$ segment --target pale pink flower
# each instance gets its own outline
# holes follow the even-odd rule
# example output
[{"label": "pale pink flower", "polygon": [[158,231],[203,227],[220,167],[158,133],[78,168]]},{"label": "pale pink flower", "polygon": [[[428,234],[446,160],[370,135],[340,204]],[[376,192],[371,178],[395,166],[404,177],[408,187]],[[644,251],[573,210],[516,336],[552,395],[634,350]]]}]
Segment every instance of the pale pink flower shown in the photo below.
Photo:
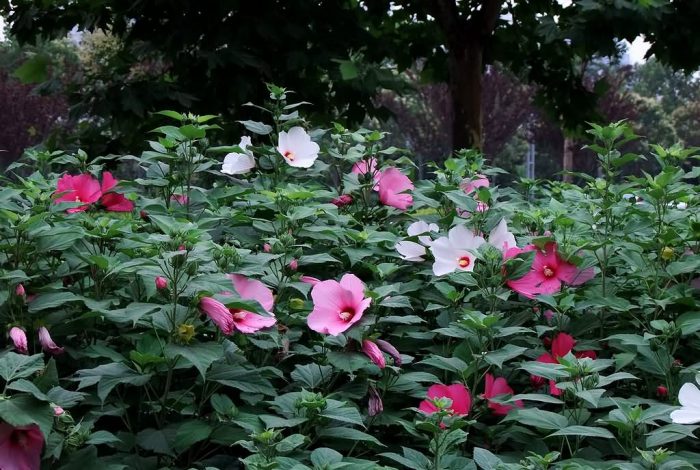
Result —
[{"label": "pale pink flower", "polygon": [[157,289],[160,290],[166,289],[168,286],[168,282],[166,278],[161,276],[157,276],[155,279],[155,284]]},{"label": "pale pink flower", "polygon": [[270,253],[272,250],[272,248],[270,244],[269,243],[265,243],[263,246],[263,251],[266,253]]},{"label": "pale pink flower", "polygon": [[466,194],[470,194],[477,190],[478,188],[483,187],[489,187],[490,183],[487,177],[483,175],[476,175],[476,177],[471,179],[465,179],[460,183],[460,187]]},{"label": "pale pink flower", "polygon": [[363,340],[362,347],[362,351],[369,357],[371,361],[381,369],[385,368],[386,364],[384,356],[377,344],[369,340]]},{"label": "pale pink flower", "polygon": [[56,406],[53,408],[54,412],[54,416],[61,416],[65,412],[63,408],[59,406]]},{"label": "pale pink flower", "polygon": [[[495,415],[504,416],[515,407],[512,405],[498,403],[492,399],[499,396],[508,395],[513,395],[514,393],[513,389],[509,386],[505,378],[502,377],[496,378],[491,374],[487,372],[485,379],[485,390],[483,395],[488,401],[488,408],[490,408]],[[523,402],[517,399],[514,406],[523,407]]]},{"label": "pale pink flower", "polygon": [[413,190],[414,186],[410,179],[395,168],[389,168],[381,172],[376,188],[379,194],[379,199],[382,204],[396,208],[400,210],[406,210],[413,202],[413,197],[404,191]]},{"label": "pale pink flower", "polygon": [[276,323],[276,319],[271,311],[274,303],[273,293],[265,284],[258,280],[248,278],[244,276],[236,274],[231,274],[228,276],[232,281],[234,289],[243,300],[253,300],[258,302],[269,315],[268,317],[244,310],[230,309],[235,328],[244,333],[253,333],[263,328],[272,326]]},{"label": "pale pink flower", "polygon": [[15,326],[10,329],[9,335],[14,344],[14,348],[21,354],[28,354],[27,336],[24,330],[20,328]]},{"label": "pale pink flower", "polygon": [[498,225],[490,232],[488,239],[488,243],[501,251],[505,254],[510,248],[516,247],[516,243],[514,235],[508,231],[506,219],[502,218]]},{"label": "pale pink flower", "polygon": [[323,282],[315,277],[303,275],[300,277],[300,281],[311,285],[315,285],[321,282]]},{"label": "pale pink flower", "polygon": [[230,175],[242,174],[247,173],[253,169],[256,165],[254,157],[251,151],[246,148],[251,145],[251,138],[248,136],[242,136],[238,146],[244,153],[233,152],[226,155],[223,162],[221,172]]},{"label": "pale pink flower", "polygon": [[210,318],[225,335],[229,335],[233,333],[234,327],[233,318],[228,308],[222,303],[211,297],[201,297],[199,305],[200,309]]},{"label": "pale pink flower", "polygon": [[43,326],[38,329],[38,335],[40,343],[44,351],[50,354],[55,355],[59,355],[64,352],[64,348],[57,346],[51,337],[49,332],[46,327]]},{"label": "pale pink flower", "polygon": [[44,442],[44,438],[38,425],[34,424],[26,426],[14,427],[6,423],[0,422],[0,469],[5,470],[39,470],[41,466],[41,455]]},{"label": "pale pink flower", "polygon": [[404,260],[408,261],[417,262],[424,261],[423,255],[424,257],[426,254],[426,250],[425,246],[415,242],[403,240],[405,241],[396,242],[398,243],[394,246]]},{"label": "pale pink flower", "polygon": [[465,416],[469,414],[471,407],[471,396],[469,391],[462,383],[458,383],[448,386],[440,384],[433,385],[428,389],[427,394],[428,399],[422,401],[419,406],[419,410],[426,414],[431,414],[437,412],[438,408],[430,401],[440,398],[448,398],[453,402],[448,410],[450,415],[456,415]]},{"label": "pale pink flower", "polygon": [[286,163],[293,167],[308,168],[312,166],[318,157],[320,148],[310,137],[303,128],[296,126],[290,129],[289,132],[281,131],[279,135],[279,142],[277,150],[283,157]]},{"label": "pale pink flower", "polygon": [[362,175],[367,173],[374,174],[377,169],[377,162],[376,158],[372,157],[368,160],[370,161],[365,160],[361,160],[353,164],[351,171],[354,174],[358,174]]},{"label": "pale pink flower", "polygon": [[361,280],[352,274],[345,274],[339,282],[332,280],[323,281],[314,285],[311,292],[314,308],[307,318],[308,328],[320,333],[336,336],[347,330],[361,319],[365,310],[370,306],[371,298],[364,297],[364,291],[365,287]]},{"label": "pale pink flower", "polygon": [[479,248],[486,241],[481,237],[476,235],[465,227],[461,225],[457,225],[450,230],[447,237],[441,237],[434,241],[430,249],[435,259],[433,266],[433,271],[436,276],[440,276],[451,273],[455,271],[473,271],[476,258],[473,251]]}]

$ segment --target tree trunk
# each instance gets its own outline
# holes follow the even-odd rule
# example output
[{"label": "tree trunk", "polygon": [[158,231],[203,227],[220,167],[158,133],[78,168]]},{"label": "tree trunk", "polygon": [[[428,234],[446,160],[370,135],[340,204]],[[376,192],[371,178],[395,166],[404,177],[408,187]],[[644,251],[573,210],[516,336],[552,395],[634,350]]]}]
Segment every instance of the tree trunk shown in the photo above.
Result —
[{"label": "tree trunk", "polygon": [[482,44],[474,43],[457,50],[450,50],[449,65],[450,87],[453,115],[453,125],[452,144],[454,150],[469,148],[482,149],[482,125],[481,102],[482,80]]},{"label": "tree trunk", "polygon": [[572,175],[567,173],[573,171],[573,142],[571,138],[565,137],[563,146],[563,150],[562,171],[563,169],[562,181],[570,183],[572,180]]}]

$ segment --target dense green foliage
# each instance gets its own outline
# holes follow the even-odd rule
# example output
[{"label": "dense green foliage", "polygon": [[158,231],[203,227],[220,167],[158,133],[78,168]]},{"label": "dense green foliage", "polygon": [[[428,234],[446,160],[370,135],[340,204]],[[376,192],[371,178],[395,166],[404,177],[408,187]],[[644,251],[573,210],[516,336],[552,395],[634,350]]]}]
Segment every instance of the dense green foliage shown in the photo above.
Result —
[{"label": "dense green foliage", "polygon": [[[136,204],[134,209],[107,184],[106,158],[89,161],[86,154],[32,153],[11,169],[0,193],[2,323],[27,332],[27,355],[14,340],[0,355],[0,373],[4,386],[0,419],[16,427],[36,423],[46,439],[42,468],[234,469],[241,458],[249,469],[407,468],[412,469],[676,469],[700,464],[700,448],[692,435],[697,427],[670,423],[679,387],[698,373],[700,314],[697,310],[700,228],[693,152],[655,147],[660,173],[621,180],[617,169],[640,156],[620,153],[615,149],[634,137],[624,124],[592,128],[602,177],[585,177],[585,187],[550,182],[517,190],[485,186],[465,192],[465,184],[498,174],[475,153],[465,151],[435,170],[435,180],[417,182],[406,212],[382,192],[385,181],[350,171],[354,163],[376,161],[385,176],[393,166],[410,173],[410,159],[382,145],[383,133],[332,126],[309,132],[321,146],[321,157],[308,169],[291,166],[296,155],[284,149],[285,132],[306,122],[298,114],[303,107],[282,90],[271,86],[263,122],[244,121],[253,146],[210,147],[206,136],[217,128],[213,117],[164,112],[145,153],[115,158],[138,165],[139,177],[116,188]],[[335,336],[311,330],[309,316],[326,286],[350,272],[360,278],[370,304],[358,322]],[[437,277],[431,259],[449,231],[462,226],[495,242],[492,230],[505,218],[520,247],[533,243],[539,248],[505,260],[499,246],[481,245],[460,255],[459,265],[472,268]],[[536,271],[533,260],[556,244],[558,264],[594,276],[582,285],[561,285],[549,294],[526,299],[508,286]],[[469,388],[472,402],[464,416],[444,411],[424,415],[426,389],[440,383]],[[241,311],[276,317],[274,328],[225,331],[202,299],[210,297],[227,305],[223,314],[239,320]],[[418,220],[438,224],[432,245],[418,262],[403,260],[395,248],[399,241],[425,242],[406,233],[408,225]],[[274,307],[232,293],[231,273],[262,281],[274,292]],[[77,192],[59,204],[68,177],[85,171],[104,181],[100,199]],[[254,158],[255,169],[232,176],[219,172],[225,153]],[[507,379],[512,392],[481,397],[490,375]],[[365,342],[389,341],[400,353],[371,352]],[[574,349],[560,350],[565,333],[576,340]],[[56,344],[35,336],[39,327],[47,328]],[[442,399],[429,406],[457,409],[458,403]],[[548,351],[557,356],[552,364],[541,361]],[[320,284],[310,285],[304,275],[327,281]]]}]

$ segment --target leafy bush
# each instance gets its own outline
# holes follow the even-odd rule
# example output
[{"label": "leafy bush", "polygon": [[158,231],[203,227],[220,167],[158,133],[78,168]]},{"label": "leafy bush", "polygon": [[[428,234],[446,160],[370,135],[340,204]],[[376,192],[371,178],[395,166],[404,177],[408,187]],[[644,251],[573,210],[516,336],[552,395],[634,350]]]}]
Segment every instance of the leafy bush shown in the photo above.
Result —
[{"label": "leafy bush", "polygon": [[[160,112],[170,123],[156,129],[149,149],[139,157],[124,155],[142,170],[142,177],[119,184],[103,166],[108,159],[89,160],[86,154],[32,153],[10,170],[24,166],[28,176],[8,178],[0,194],[2,216],[2,314],[9,335],[0,363],[4,388],[0,408],[0,467],[38,469],[40,452],[44,468],[180,469],[274,469],[407,468],[411,469],[692,468],[700,462],[694,426],[671,423],[678,389],[698,372],[700,317],[697,307],[700,227],[695,184],[700,168],[680,165],[694,158],[692,151],[654,147],[661,173],[619,181],[616,169],[640,157],[615,150],[634,137],[623,123],[591,129],[602,177],[586,177],[585,187],[545,182],[519,190],[491,187],[488,179],[500,170],[486,167],[476,152],[462,152],[434,171],[435,179],[411,183],[411,160],[397,149],[382,147],[383,133],[333,127],[308,133],[298,111],[303,103],[288,103],[285,90],[271,86],[266,122],[242,121],[249,134],[238,146],[209,147],[207,136],[216,130],[215,117]],[[692,419],[692,406],[679,413]]]}]

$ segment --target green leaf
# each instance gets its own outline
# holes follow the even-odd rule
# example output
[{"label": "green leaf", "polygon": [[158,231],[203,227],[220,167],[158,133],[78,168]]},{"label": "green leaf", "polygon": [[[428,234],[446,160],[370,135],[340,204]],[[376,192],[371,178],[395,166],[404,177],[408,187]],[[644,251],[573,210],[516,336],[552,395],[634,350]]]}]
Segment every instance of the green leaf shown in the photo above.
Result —
[{"label": "green leaf", "polygon": [[690,425],[668,424],[652,431],[647,434],[646,443],[646,448],[651,448],[660,446],[686,438],[695,439],[694,433],[700,426],[694,425]]},{"label": "green leaf", "polygon": [[313,465],[318,468],[324,468],[333,464],[341,462],[343,458],[342,454],[334,450],[329,448],[322,447],[316,449],[311,453],[310,458]]},{"label": "green leaf", "polygon": [[301,434],[293,434],[286,437],[275,445],[275,449],[279,452],[283,454],[288,453],[304,444],[306,440],[305,436]]},{"label": "green leaf", "polygon": [[43,355],[39,354],[29,356],[15,353],[10,351],[6,353],[0,359],[0,376],[8,383],[20,378],[27,377],[35,373],[40,371],[44,368]]},{"label": "green leaf", "polygon": [[92,433],[86,442],[86,444],[91,444],[95,445],[111,443],[121,443],[122,441],[117,437],[113,434],[107,431],[102,430]]},{"label": "green leaf", "polygon": [[520,369],[523,369],[533,375],[543,377],[547,379],[556,379],[570,376],[566,370],[566,367],[560,364],[554,364],[544,363],[537,361],[533,361],[531,362],[525,362],[521,363]]},{"label": "green leaf", "polygon": [[92,385],[97,384],[97,394],[103,403],[109,394],[117,385],[126,384],[137,386],[144,386],[150,379],[152,374],[141,374],[131,369],[122,363],[111,363],[98,366],[92,369],[83,369],[76,372],[77,378],[72,380],[79,382],[78,390]]},{"label": "green leaf", "polygon": [[299,382],[306,387],[304,388],[315,389],[331,379],[333,371],[333,367],[325,365],[314,364],[296,365],[295,370],[290,373],[291,377],[295,382]]},{"label": "green leaf", "polygon": [[194,444],[202,441],[208,439],[212,432],[213,428],[207,423],[202,421],[194,420],[192,421],[188,421],[179,426],[173,444],[174,449],[179,453],[181,453],[189,448]]},{"label": "green leaf", "polygon": [[557,405],[564,404],[564,402],[557,398],[550,395],[542,394],[537,394],[534,393],[530,394],[519,394],[514,396],[507,401],[513,403],[518,400],[527,401],[533,401],[546,403],[559,404]]},{"label": "green leaf", "polygon": [[259,122],[247,120],[248,121],[236,121],[244,125],[247,130],[256,134],[261,135],[268,135],[273,131],[272,127],[266,124]]},{"label": "green leaf", "polygon": [[37,424],[46,438],[49,434],[53,424],[54,416],[54,412],[52,408],[48,403],[40,401],[29,395],[18,395],[0,401],[0,420],[1,420],[13,426],[25,426],[33,424]]},{"label": "green leaf", "polygon": [[565,427],[549,435],[548,437],[557,436],[568,436],[591,437],[596,437],[608,439],[614,439],[615,436],[609,431],[604,428],[576,425]]},{"label": "green leaf", "polygon": [[49,68],[51,61],[49,57],[45,54],[36,54],[28,59],[12,73],[17,78],[24,84],[40,83],[47,81]]},{"label": "green leaf", "polygon": [[163,111],[158,111],[153,114],[156,114],[166,116],[178,121],[183,121],[185,117],[181,114],[175,111],[169,110],[161,110]]},{"label": "green leaf", "polygon": [[326,355],[329,363],[336,368],[346,372],[353,372],[367,366],[367,357],[359,353],[349,352],[329,351]]},{"label": "green leaf", "polygon": [[567,427],[569,423],[567,418],[559,414],[548,411],[536,409],[523,409],[515,408],[509,412],[503,421],[516,421],[522,424],[548,430],[559,430]]},{"label": "green leaf", "polygon": [[365,426],[362,417],[357,409],[337,400],[327,400],[327,406],[320,415],[327,418],[360,426]]},{"label": "green leaf", "polygon": [[488,352],[484,357],[485,361],[502,369],[503,363],[520,355],[527,350],[527,348],[513,345],[514,344],[507,344],[502,348],[495,351]]},{"label": "green leaf", "polygon": [[190,362],[196,367],[203,379],[206,378],[206,373],[211,364],[217,360],[222,359],[224,354],[223,348],[220,343],[212,342],[208,343],[200,343],[185,345],[180,345],[170,344],[166,347],[165,352],[166,357],[173,359],[178,356],[182,356]]},{"label": "green leaf", "polygon": [[456,357],[444,357],[435,355],[431,355],[431,356],[418,363],[421,364],[428,365],[440,369],[449,371],[462,374],[461,373],[468,369],[468,365],[462,360]]},{"label": "green leaf", "polygon": [[71,292],[65,291],[60,292],[55,292],[40,294],[28,304],[28,309],[30,313],[38,312],[44,310],[59,307],[67,303],[79,300],[80,298]]},{"label": "green leaf", "polygon": [[499,466],[503,464],[502,460],[489,451],[483,448],[475,447],[473,453],[473,458],[475,463],[483,470],[496,470]]},{"label": "green leaf", "polygon": [[386,447],[374,437],[364,432],[352,428],[344,427],[331,427],[320,430],[319,435],[322,437],[337,439],[342,439],[356,441],[370,442],[379,446]]}]

